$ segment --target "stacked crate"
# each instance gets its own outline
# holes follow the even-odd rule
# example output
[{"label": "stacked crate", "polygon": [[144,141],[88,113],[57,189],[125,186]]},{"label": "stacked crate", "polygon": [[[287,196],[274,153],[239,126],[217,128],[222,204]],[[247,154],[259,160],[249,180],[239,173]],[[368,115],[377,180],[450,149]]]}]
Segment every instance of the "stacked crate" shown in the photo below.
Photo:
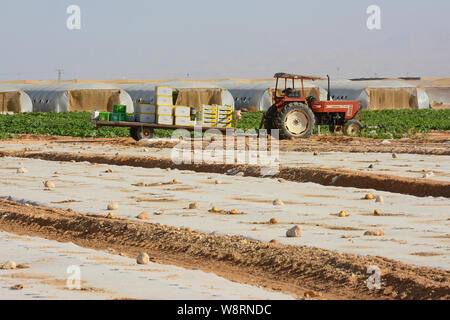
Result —
[{"label": "stacked crate", "polygon": [[175,121],[175,125],[182,126],[190,126],[192,125],[191,116],[191,111],[190,107],[182,106],[175,106],[174,109]]},{"label": "stacked crate", "polygon": [[217,127],[221,127],[230,128],[232,127],[233,117],[233,108],[229,106],[225,105],[226,106],[217,106],[218,110],[218,114]]},{"label": "stacked crate", "polygon": [[155,123],[156,117],[156,106],[152,104],[148,104],[142,103],[137,105],[135,112],[135,120],[138,122],[151,123]]},{"label": "stacked crate", "polygon": [[100,112],[99,114],[98,121],[102,121],[106,122],[110,121],[110,117],[111,113],[109,112]]},{"label": "stacked crate", "polygon": [[116,122],[123,121],[127,121],[126,105],[114,105],[113,108],[113,113],[110,114],[110,121]]},{"label": "stacked crate", "polygon": [[210,127],[215,127],[217,126],[218,116],[218,107],[213,105],[202,105],[201,120],[203,126]]},{"label": "stacked crate", "polygon": [[173,91],[171,87],[156,86],[156,95],[157,117],[157,124],[170,125],[174,125]]}]

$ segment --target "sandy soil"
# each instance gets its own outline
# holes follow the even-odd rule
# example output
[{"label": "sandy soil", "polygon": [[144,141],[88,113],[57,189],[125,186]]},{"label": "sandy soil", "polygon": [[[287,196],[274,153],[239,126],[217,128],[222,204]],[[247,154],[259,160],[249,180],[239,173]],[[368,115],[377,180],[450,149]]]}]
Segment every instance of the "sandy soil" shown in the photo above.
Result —
[{"label": "sandy soil", "polygon": [[[334,253],[330,251],[317,248],[290,246],[274,243],[266,243],[235,236],[221,236],[156,224],[82,215],[73,212],[49,208],[24,205],[5,200],[0,200],[0,230],[23,235],[37,236],[58,241],[69,241],[86,248],[99,249],[112,248],[118,253],[133,257],[144,250],[148,252],[154,262],[177,265],[186,268],[194,268],[209,272],[213,272],[230,280],[262,286],[268,289],[288,293],[294,296],[303,296],[307,290],[314,290],[321,298],[362,299],[386,298],[405,299],[450,299],[449,271],[407,265],[390,259],[369,256],[361,257],[351,254]],[[380,267],[384,286],[382,290],[369,291],[366,285],[367,267],[373,265]]]}]

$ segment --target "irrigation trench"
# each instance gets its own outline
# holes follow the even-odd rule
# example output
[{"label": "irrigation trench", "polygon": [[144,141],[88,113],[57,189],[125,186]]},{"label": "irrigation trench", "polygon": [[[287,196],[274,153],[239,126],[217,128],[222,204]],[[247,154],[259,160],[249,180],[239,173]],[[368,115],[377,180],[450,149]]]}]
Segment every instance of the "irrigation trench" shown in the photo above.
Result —
[{"label": "irrigation trench", "polygon": [[[237,236],[223,236],[156,224],[92,216],[51,208],[26,205],[0,199],[0,230],[13,233],[40,237],[52,240],[69,241],[81,246],[98,250],[110,248],[123,255],[135,257],[141,252],[146,251],[155,262],[211,272],[230,280],[260,286],[266,289],[284,292],[299,298],[309,291],[308,295],[322,299],[450,299],[450,271],[410,265],[386,258],[337,253],[319,248],[291,246],[250,240]],[[379,174],[369,174],[336,169],[282,167],[275,177],[298,182],[311,182],[327,185],[373,189],[419,196],[436,196],[450,197],[450,183],[399,177]],[[73,161],[152,168],[175,168],[200,172],[226,173],[230,170],[239,170],[247,176],[260,177],[260,167],[243,165],[187,164],[175,165],[171,160],[151,157],[137,157],[78,154],[58,152],[34,152],[0,151],[0,157],[17,157],[56,161]],[[381,269],[382,290],[369,290],[366,282],[369,276],[366,269],[374,264]]]}]

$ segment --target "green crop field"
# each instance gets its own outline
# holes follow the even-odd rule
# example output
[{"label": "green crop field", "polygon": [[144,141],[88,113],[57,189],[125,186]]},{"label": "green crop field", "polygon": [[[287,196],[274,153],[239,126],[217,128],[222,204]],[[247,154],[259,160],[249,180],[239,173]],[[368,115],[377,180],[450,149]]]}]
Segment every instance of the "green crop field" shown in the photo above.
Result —
[{"label": "green crop field", "polygon": [[[90,122],[91,113],[87,112],[50,113],[27,113],[12,115],[0,115],[0,139],[13,138],[15,134],[46,134],[60,136],[85,137],[109,138],[118,137],[129,137],[129,128],[108,127],[95,128]],[[363,123],[369,127],[384,125],[386,128],[368,128],[363,131],[362,136],[382,139],[387,138],[393,138],[410,137],[417,133],[425,133],[431,130],[450,130],[450,110],[381,110],[377,111],[363,111]],[[238,122],[238,127],[244,129],[257,129],[261,120],[262,112],[249,112],[244,114]],[[155,134],[161,137],[170,137],[173,131],[158,129]],[[330,134],[327,127],[321,126],[321,133]]]}]

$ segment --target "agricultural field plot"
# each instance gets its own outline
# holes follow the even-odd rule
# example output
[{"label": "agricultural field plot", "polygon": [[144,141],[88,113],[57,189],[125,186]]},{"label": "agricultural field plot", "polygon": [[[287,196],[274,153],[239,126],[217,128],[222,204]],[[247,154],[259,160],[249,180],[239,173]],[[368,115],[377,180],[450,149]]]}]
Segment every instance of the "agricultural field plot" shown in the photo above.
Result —
[{"label": "agricultural field plot", "polygon": [[[263,241],[276,240],[284,244],[304,245],[360,254],[379,255],[419,265],[448,269],[450,265],[448,239],[448,210],[450,203],[446,198],[422,198],[367,189],[328,187],[311,183],[279,182],[274,179],[232,176],[189,171],[154,169],[121,166],[95,165],[88,163],[54,162],[30,159],[2,158],[0,170],[2,189],[0,196],[14,201],[35,203],[45,206],[74,210],[81,213],[105,216],[110,212],[107,208],[111,201],[116,202],[120,209],[113,211],[114,216],[126,219],[135,219],[143,210],[150,214],[149,221],[208,233],[233,234]],[[286,229],[295,225],[303,226],[303,236],[299,239],[286,238]],[[384,197],[384,203],[363,199],[367,192]],[[364,233],[373,229],[381,229],[384,233],[381,237],[365,236]],[[210,211],[213,207],[229,212],[236,210],[238,214],[224,214]],[[51,180],[57,187],[49,189],[44,186],[43,181]],[[190,210],[188,205],[193,202],[199,202],[199,208]],[[27,168],[28,173],[15,173],[18,167]],[[348,217],[342,218],[337,215],[342,210],[346,211]],[[279,206],[272,203],[278,198],[285,204]],[[279,220],[276,224],[269,223],[272,218]],[[380,210],[381,216],[373,214],[376,209]]]},{"label": "agricultural field plot", "polygon": [[[226,280],[211,273],[207,273],[197,270],[188,270],[178,267],[153,263],[146,265],[137,265],[134,258],[119,255],[112,250],[99,251],[80,247],[69,242],[63,243],[34,237],[22,236],[0,232],[0,261],[8,260],[20,261],[21,268],[0,272],[0,277],[2,284],[0,288],[0,295],[5,299],[37,300],[68,299],[72,300],[121,299],[183,299],[187,294],[193,299],[206,299],[210,300],[219,299],[292,299],[289,295],[266,291],[254,286],[244,285]],[[70,266],[79,266],[79,271],[83,279],[78,289],[75,283],[69,282],[69,289],[67,283],[67,275],[74,273]],[[10,286],[24,285],[22,290],[10,290]]]},{"label": "agricultural field plot", "polygon": [[[448,132],[439,131],[398,139],[353,138],[323,134],[307,140],[281,141],[279,157],[280,172],[274,176],[261,176],[258,164],[175,164],[170,157],[184,150],[176,148],[180,141],[162,138],[137,142],[120,134],[107,138],[87,138],[24,134],[0,141],[0,229],[8,240],[0,244],[4,249],[0,262],[12,259],[22,263],[20,251],[26,249],[30,256],[41,257],[43,262],[30,263],[30,270],[16,270],[19,277],[11,277],[3,288],[8,296],[29,299],[154,298],[144,281],[156,284],[160,297],[171,290],[202,299],[284,299],[288,298],[347,299],[398,298],[403,299],[448,298],[448,275],[450,266],[449,221],[450,152]],[[69,291],[61,287],[61,277],[54,276],[52,280],[19,278],[20,273],[43,274],[46,263],[55,276],[58,264],[66,265],[72,260],[86,266],[85,291]],[[84,251],[79,255],[63,254],[51,259],[48,252],[26,245],[27,238],[14,239],[14,233],[66,242],[59,251]],[[367,266],[379,265],[386,279],[385,289],[372,293],[366,288]],[[143,249],[150,253],[153,262],[145,267],[166,270],[162,275],[147,275],[136,262],[136,257]],[[221,143],[220,137],[203,140],[200,144],[205,155],[211,143]],[[107,279],[123,276],[130,285],[127,289]],[[300,227],[301,237],[287,237],[287,231],[295,226]],[[52,247],[61,244],[33,238],[33,242]],[[28,290],[12,291],[8,288],[22,282]],[[89,255],[104,256],[105,260],[89,261]],[[248,159],[253,157],[245,150],[240,150]],[[371,200],[364,199],[368,193],[374,196]],[[199,272],[197,278],[190,272]]]},{"label": "agricultural field plot", "polygon": [[[91,114],[87,112],[70,112],[56,113],[52,112],[42,113],[27,113],[12,115],[0,115],[0,138],[11,138],[16,134],[45,134],[61,136],[106,138],[121,137],[130,137],[128,128],[109,127],[95,128],[90,123]],[[395,138],[395,139],[413,136],[418,133],[427,133],[434,130],[446,131],[450,129],[450,109],[445,110],[390,110],[364,111],[362,115],[363,123],[370,128],[364,131],[363,136],[371,138],[384,139]],[[246,130],[259,128],[262,112],[246,112],[238,122],[236,127]],[[172,130],[159,129],[154,132],[160,137],[171,137]],[[329,133],[327,126],[321,126],[321,133]],[[383,128],[377,127],[383,124]]]},{"label": "agricultural field plot", "polygon": [[[444,155],[437,156],[429,155],[403,154],[394,156],[390,153],[369,153],[319,152],[284,152],[279,152],[280,165],[288,167],[330,168],[356,171],[360,172],[392,175],[411,178],[445,181],[450,181],[450,156]],[[94,155],[99,154],[103,156],[140,157],[148,156],[170,160],[172,155],[176,156],[181,155],[183,150],[179,150],[171,148],[155,148],[151,146],[139,145],[125,147],[118,145],[93,145],[89,142],[77,141],[69,141],[65,143],[58,141],[35,141],[26,144],[16,143],[0,144],[0,152],[6,152],[10,151],[21,152],[28,148],[28,153],[41,153],[48,152],[82,154]],[[252,156],[248,150],[243,153],[248,161]],[[160,139],[160,143],[174,143],[169,139]],[[202,157],[206,159],[211,153],[205,150]],[[253,156],[255,165],[261,159],[256,159],[257,153]],[[194,150],[191,150],[191,156],[183,155],[193,159]],[[233,159],[229,163],[233,164],[238,162]],[[227,162],[224,157],[223,163]]]}]

